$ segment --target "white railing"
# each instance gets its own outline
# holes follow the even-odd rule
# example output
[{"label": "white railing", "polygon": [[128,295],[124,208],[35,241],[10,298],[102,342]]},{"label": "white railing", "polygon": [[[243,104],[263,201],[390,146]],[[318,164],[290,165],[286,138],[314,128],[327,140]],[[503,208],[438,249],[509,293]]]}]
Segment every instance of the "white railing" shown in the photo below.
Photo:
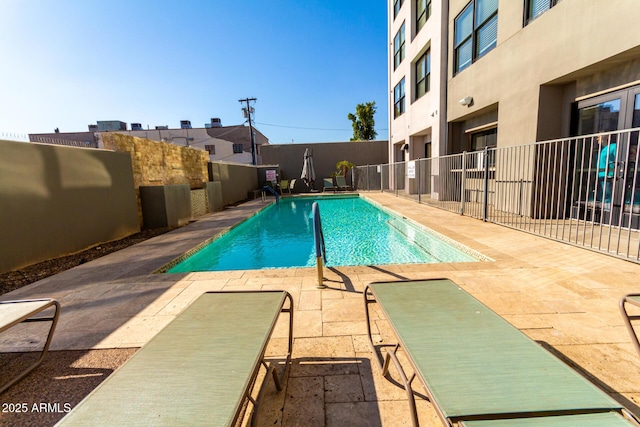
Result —
[{"label": "white railing", "polygon": [[354,181],[358,191],[383,191],[454,212],[602,252],[640,263],[640,177],[638,141],[640,129],[627,130],[547,141],[528,145],[498,148],[392,164],[357,166],[354,171]]},{"label": "white railing", "polygon": [[29,138],[27,134],[18,133],[14,132],[8,132],[0,131],[0,140],[14,141],[23,142],[28,142]]},{"label": "white railing", "polygon": [[89,148],[98,148],[98,143],[93,140],[75,140],[71,139],[57,138],[45,136],[40,136],[36,135],[31,137],[31,142],[42,143],[46,144],[59,145],[78,147]]}]

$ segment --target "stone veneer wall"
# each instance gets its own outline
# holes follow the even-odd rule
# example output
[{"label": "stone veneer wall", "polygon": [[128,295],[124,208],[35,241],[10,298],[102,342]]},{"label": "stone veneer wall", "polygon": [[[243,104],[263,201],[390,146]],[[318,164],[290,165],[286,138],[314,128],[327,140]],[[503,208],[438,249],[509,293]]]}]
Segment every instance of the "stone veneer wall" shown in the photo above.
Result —
[{"label": "stone veneer wall", "polygon": [[198,189],[203,188],[204,182],[208,181],[208,170],[209,154],[205,151],[177,145],[145,139],[117,133],[101,133],[103,149],[129,153],[132,163],[134,186],[138,204],[138,215],[141,226],[143,223],[139,187],[144,186],[183,184],[189,184],[191,189]]},{"label": "stone veneer wall", "polygon": [[191,199],[192,219],[195,219],[199,217],[208,213],[207,204],[206,189],[196,189],[191,191]]}]

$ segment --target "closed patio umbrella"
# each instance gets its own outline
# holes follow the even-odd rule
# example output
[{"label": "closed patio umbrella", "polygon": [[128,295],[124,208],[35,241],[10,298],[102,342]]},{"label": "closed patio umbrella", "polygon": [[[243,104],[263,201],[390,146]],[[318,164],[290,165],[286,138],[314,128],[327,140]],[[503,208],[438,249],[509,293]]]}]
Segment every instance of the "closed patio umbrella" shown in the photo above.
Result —
[{"label": "closed patio umbrella", "polygon": [[313,164],[312,151],[308,147],[305,151],[303,159],[303,167],[301,175],[301,178],[308,187],[313,187],[314,182],[316,177]]}]

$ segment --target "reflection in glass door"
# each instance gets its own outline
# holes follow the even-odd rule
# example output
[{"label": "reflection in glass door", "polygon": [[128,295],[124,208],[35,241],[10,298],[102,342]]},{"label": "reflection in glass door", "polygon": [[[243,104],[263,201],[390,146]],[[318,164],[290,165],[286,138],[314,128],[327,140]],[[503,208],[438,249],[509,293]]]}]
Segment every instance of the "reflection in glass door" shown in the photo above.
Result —
[{"label": "reflection in glass door", "polygon": [[[638,227],[638,214],[640,214],[640,178],[638,174],[638,130],[629,133],[606,135],[602,137],[587,137],[579,141],[576,151],[577,158],[574,185],[574,205],[585,205],[593,220],[598,220],[615,225]],[[578,103],[577,118],[577,135],[588,135],[640,127],[640,86],[584,100]]]},{"label": "reflection in glass door", "polygon": [[[593,204],[594,202],[599,206],[605,205],[605,209],[611,210],[612,197],[619,192],[614,191],[614,176],[616,157],[618,153],[617,135],[602,137],[585,138],[577,147],[578,165],[576,172],[575,188],[578,201],[587,201]],[[617,130],[622,125],[620,112],[622,101],[620,97],[611,96],[605,97],[599,97],[591,100],[583,106],[579,104],[578,115],[578,135],[588,135]]]},{"label": "reflection in glass door", "polygon": [[[626,164],[625,183],[624,209],[625,213],[640,214],[640,172],[638,168],[639,161],[638,142],[638,131],[631,133],[629,145],[628,156]],[[637,93],[640,89],[636,89],[632,98],[633,108],[631,116],[631,128],[640,128],[640,93]]]},{"label": "reflection in glass door", "polygon": [[579,118],[578,121],[578,135],[584,135],[617,130],[619,128],[621,99],[617,98],[609,101],[605,101],[594,105],[581,108],[578,111]]}]

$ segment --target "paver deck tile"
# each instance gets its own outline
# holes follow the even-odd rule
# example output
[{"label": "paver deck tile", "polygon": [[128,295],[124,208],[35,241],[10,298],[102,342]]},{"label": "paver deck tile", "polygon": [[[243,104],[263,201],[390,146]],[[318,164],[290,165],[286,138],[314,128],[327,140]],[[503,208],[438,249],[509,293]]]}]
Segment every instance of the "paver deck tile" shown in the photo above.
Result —
[{"label": "paver deck tile", "polygon": [[[293,364],[284,394],[267,393],[263,406],[273,415],[261,419],[283,426],[299,425],[312,426],[354,425],[394,426],[409,425],[405,392],[381,376],[371,364],[372,357],[364,336],[364,313],[361,291],[368,282],[448,277],[532,338],[555,351],[636,414],[640,415],[640,362],[627,336],[616,304],[620,296],[639,289],[640,265],[433,208],[384,193],[372,192],[364,196],[490,257],[493,261],[471,263],[423,264],[324,268],[327,288],[318,290],[315,268],[257,271],[202,272],[179,274],[152,274],[156,269],[221,230],[249,216],[265,205],[258,200],[208,216],[180,229],[4,295],[0,299],[30,298],[55,296],[62,305],[60,321],[53,340],[49,357],[56,358],[56,350],[140,347],[205,290],[285,289],[295,297]],[[418,399],[421,426],[441,425],[429,402]],[[372,307],[373,332],[389,339],[394,338],[388,324]],[[276,327],[267,354],[278,355],[286,334]],[[27,343],[26,334],[15,337],[14,350]],[[9,389],[1,401],[24,398]],[[12,345],[0,336],[0,352]],[[21,421],[29,423],[29,413]],[[18,386],[15,392],[27,393]]]}]

